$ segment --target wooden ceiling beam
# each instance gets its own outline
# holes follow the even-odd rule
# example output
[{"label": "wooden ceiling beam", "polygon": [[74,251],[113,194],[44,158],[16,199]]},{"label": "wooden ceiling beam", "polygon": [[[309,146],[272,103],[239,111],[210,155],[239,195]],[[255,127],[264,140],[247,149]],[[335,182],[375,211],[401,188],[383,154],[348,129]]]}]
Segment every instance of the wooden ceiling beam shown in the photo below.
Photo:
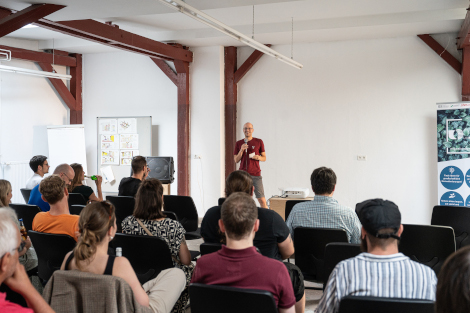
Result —
[{"label": "wooden ceiling beam", "polygon": [[177,84],[177,75],[173,70],[164,60],[151,58],[151,59],[162,71],[176,86]]},{"label": "wooden ceiling beam", "polygon": [[466,16],[464,21],[459,32],[459,34],[457,40],[457,45],[458,49],[463,49],[464,46],[470,46],[470,6],[467,10]]},{"label": "wooden ceiling beam", "polygon": [[[240,67],[235,73],[234,76],[234,80],[235,84],[239,84],[238,83],[248,72],[264,54],[264,53],[257,50],[255,50]],[[267,44],[266,47],[271,47],[271,44]]]},{"label": "wooden ceiling beam", "polygon": [[54,56],[52,53],[50,53],[23,49],[7,46],[0,45],[0,49],[3,49],[11,51],[11,57],[14,59],[24,60],[27,61],[47,63],[52,64],[64,66],[75,67],[77,64],[76,58],[74,57],[62,55],[57,54],[57,51]]},{"label": "wooden ceiling beam", "polygon": [[3,17],[0,16],[0,38],[9,34],[27,25],[37,21],[40,19],[65,7],[66,6],[61,5],[47,4],[34,4],[22,10],[8,15],[4,12],[2,13]]},{"label": "wooden ceiling beam", "polygon": [[417,36],[433,50],[446,62],[460,74],[461,74],[462,70],[462,65],[460,61],[458,60],[452,55],[433,38],[428,34],[422,34]]}]

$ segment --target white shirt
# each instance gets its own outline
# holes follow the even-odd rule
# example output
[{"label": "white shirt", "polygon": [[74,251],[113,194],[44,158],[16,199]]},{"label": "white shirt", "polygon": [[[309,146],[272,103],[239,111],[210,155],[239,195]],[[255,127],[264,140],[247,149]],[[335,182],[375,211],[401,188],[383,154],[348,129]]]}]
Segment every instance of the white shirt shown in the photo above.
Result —
[{"label": "white shirt", "polygon": [[35,173],[26,183],[25,189],[32,189],[36,186],[42,181],[43,177]]}]

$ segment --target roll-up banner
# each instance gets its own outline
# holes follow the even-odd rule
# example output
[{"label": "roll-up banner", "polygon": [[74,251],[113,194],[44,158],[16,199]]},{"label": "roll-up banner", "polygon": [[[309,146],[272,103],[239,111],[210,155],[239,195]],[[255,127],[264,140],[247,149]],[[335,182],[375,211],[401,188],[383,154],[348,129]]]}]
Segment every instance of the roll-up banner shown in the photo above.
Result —
[{"label": "roll-up banner", "polygon": [[437,142],[438,164],[438,200],[440,205],[451,206],[470,206],[470,102],[461,102],[457,103],[437,103]]}]

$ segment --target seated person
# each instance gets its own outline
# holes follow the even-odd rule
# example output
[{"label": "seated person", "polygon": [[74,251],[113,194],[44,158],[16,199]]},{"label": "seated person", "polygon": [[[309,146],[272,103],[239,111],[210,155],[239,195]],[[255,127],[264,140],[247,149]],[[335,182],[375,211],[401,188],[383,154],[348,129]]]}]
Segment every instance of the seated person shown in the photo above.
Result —
[{"label": "seated person", "polygon": [[31,169],[33,170],[34,174],[26,183],[25,189],[32,189],[38,185],[39,185],[45,174],[49,172],[49,165],[47,159],[47,157],[42,155],[38,155],[31,158],[31,159],[29,164]]},{"label": "seated person", "polygon": [[264,256],[257,252],[253,244],[254,237],[259,228],[258,210],[254,201],[250,195],[241,192],[231,193],[222,206],[219,227],[225,233],[227,244],[222,246],[222,250],[202,256],[198,261],[191,282],[213,285],[219,285],[251,289],[268,290],[273,296],[280,313],[288,312],[293,313],[296,301],[287,269],[281,262]]},{"label": "seated person", "polygon": [[10,183],[8,180],[0,179],[0,207],[8,207],[11,202],[12,194],[12,188]]},{"label": "seated person", "polygon": [[156,313],[169,312],[184,289],[186,281],[184,273],[179,269],[174,268],[163,270],[155,279],[148,281],[142,287],[129,261],[124,257],[116,257],[108,255],[108,245],[115,235],[116,231],[116,219],[113,205],[108,202],[95,202],[86,206],[80,214],[79,225],[79,230],[80,236],[77,245],[74,250],[66,255],[62,264],[61,270],[78,270],[101,275],[110,275],[122,278],[128,283],[132,290],[136,301],[143,306],[149,307]]},{"label": "seated person", "polygon": [[137,156],[132,159],[131,165],[133,173],[131,177],[126,177],[122,179],[118,188],[119,191],[118,196],[128,196],[135,197],[138,189],[141,183],[147,178],[149,171],[145,157],[141,156]]},{"label": "seated person", "polygon": [[330,276],[316,312],[320,313],[331,312],[338,312],[341,299],[347,295],[362,296],[403,298],[416,299],[435,300],[437,279],[433,270],[429,267],[412,260],[398,251],[398,242],[404,229],[401,223],[401,215],[399,209],[393,202],[380,199],[373,199],[362,202],[356,206],[359,217],[362,224],[361,237],[361,248],[364,252],[353,258],[340,262],[335,268]]},{"label": "seated person", "polygon": [[39,186],[39,190],[42,195],[42,199],[50,205],[50,211],[46,212],[41,212],[36,215],[33,220],[32,227],[34,231],[56,234],[66,234],[77,240],[78,234],[78,222],[79,216],[75,215],[70,215],[68,203],[68,191],[66,187],[66,183],[57,175],[53,175],[44,179]]},{"label": "seated person", "polygon": [[[290,257],[294,252],[294,246],[287,225],[279,214],[271,210],[263,208],[258,208],[259,229],[255,234],[253,245],[258,248],[262,255],[281,261]],[[209,209],[204,216],[201,225],[201,235],[206,243],[225,243],[225,234],[221,232],[218,223],[221,217],[221,206],[216,206]],[[254,188],[252,177],[245,171],[238,170],[231,173],[226,180],[225,189],[227,197],[236,192],[243,192],[253,197]],[[303,312],[305,307],[304,279],[300,270],[295,264],[285,262],[285,265],[289,272],[292,282],[296,299],[296,312]]]},{"label": "seated person", "polygon": [[[42,196],[39,190],[39,184],[31,190],[30,198],[27,204],[36,205],[44,212],[50,211],[50,205],[42,199]],[[74,172],[72,168],[67,164],[61,164],[56,167],[53,174],[58,176],[64,181],[66,185],[70,185],[74,177]]]},{"label": "seated person", "polygon": [[470,294],[470,286],[468,278],[470,274],[470,246],[465,246],[455,252],[446,260],[439,273],[436,295],[435,310],[436,313],[465,313],[470,312],[470,299],[468,295]]},{"label": "seated person", "polygon": [[[122,233],[134,235],[147,235],[159,237],[167,243],[173,257],[173,262],[174,266],[183,270],[186,276],[188,286],[195,266],[191,262],[191,255],[189,250],[185,241],[185,230],[179,222],[166,217],[162,212],[163,200],[163,187],[160,181],[154,178],[143,181],[137,193],[135,207],[133,215],[126,217],[122,223]],[[188,289],[186,289],[181,296],[175,305],[173,312],[184,312],[184,309],[189,299]]]},{"label": "seated person", "polygon": [[295,241],[294,232],[295,227],[328,228],[344,229],[347,233],[348,241],[356,244],[360,243],[360,233],[361,227],[360,222],[354,210],[348,207],[339,204],[337,200],[333,198],[336,187],[337,176],[331,168],[321,167],[314,170],[311,175],[310,182],[315,196],[313,200],[299,203],[294,206],[286,222],[292,237]]},{"label": "seated person", "polygon": [[11,220],[8,212],[4,209],[0,209],[0,285],[5,284],[12,290],[22,295],[28,304],[28,309],[17,304],[9,302],[6,298],[6,294],[0,292],[0,312],[6,313],[10,312],[27,313],[52,313],[54,312],[32,285],[29,279],[24,267],[19,263],[18,258],[19,252],[24,251],[24,245],[22,242],[20,233],[17,227]]},{"label": "seated person", "polygon": [[81,164],[75,163],[70,165],[74,171],[74,178],[71,184],[67,187],[69,192],[82,194],[87,202],[90,201],[103,201],[102,188],[101,189],[102,181],[102,177],[97,175],[97,180],[95,180],[96,188],[97,186],[98,198],[94,193],[92,188],[88,186],[83,185],[82,183],[85,179],[85,173]]}]

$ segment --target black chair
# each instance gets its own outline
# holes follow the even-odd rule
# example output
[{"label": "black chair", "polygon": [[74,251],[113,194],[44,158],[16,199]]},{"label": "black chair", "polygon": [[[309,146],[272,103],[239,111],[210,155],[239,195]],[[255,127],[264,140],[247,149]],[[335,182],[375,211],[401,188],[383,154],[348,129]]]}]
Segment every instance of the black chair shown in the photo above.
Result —
[{"label": "black chair", "polygon": [[26,229],[28,230],[32,230],[32,223],[34,218],[37,213],[41,212],[40,208],[36,205],[20,204],[10,204],[9,206],[15,211],[18,217],[18,218],[22,218]]},{"label": "black chair", "polygon": [[111,242],[113,248],[122,247],[122,256],[125,256],[131,264],[141,284],[142,284],[154,278],[163,270],[174,267],[170,250],[165,241],[155,236],[131,235],[116,233],[116,235]]},{"label": "black chair", "polygon": [[179,221],[182,225],[186,231],[186,239],[188,240],[201,238],[200,233],[200,229],[198,229],[198,213],[196,207],[192,198],[188,196],[164,195],[164,211],[169,211],[174,212],[177,216]]},{"label": "black chair", "polygon": [[17,304],[22,306],[23,307],[27,308],[28,306],[26,301],[22,295],[10,289],[6,284],[2,284],[1,286],[0,284],[0,292],[5,293],[6,295],[6,300]]},{"label": "black chair", "polygon": [[85,209],[85,205],[72,205],[70,208],[70,214],[75,215],[80,215],[80,214],[84,207]]},{"label": "black chair", "polygon": [[434,206],[431,221],[431,225],[449,226],[454,229],[456,245],[457,250],[466,245],[470,245],[470,207],[452,206]]},{"label": "black chair", "polygon": [[190,300],[192,313],[218,313],[223,311],[225,313],[257,313],[261,312],[266,313],[277,313],[278,309],[271,293],[263,290],[245,289],[225,286],[211,285],[207,285],[196,283],[192,283],[189,287]]},{"label": "black chair", "polygon": [[414,299],[392,298],[357,296],[347,296],[341,299],[339,310],[339,313],[376,312],[385,313],[434,313],[434,301],[428,300]]},{"label": "black chair", "polygon": [[178,217],[177,216],[174,212],[168,211],[162,211],[162,213],[166,215],[166,217],[171,219],[172,220],[178,221]]},{"label": "black chair", "polygon": [[47,282],[52,275],[54,271],[59,269],[63,261],[66,254],[74,249],[76,242],[72,237],[65,235],[43,233],[29,230],[28,232],[38,257],[38,276],[43,282]]},{"label": "black chair", "polygon": [[209,254],[215,252],[216,252],[222,248],[222,244],[216,243],[203,243],[200,245],[200,249],[201,255]]},{"label": "black chair", "polygon": [[87,199],[85,199],[83,195],[79,193],[69,193],[68,201],[69,209],[70,211],[71,206],[74,205],[86,205],[87,203]]},{"label": "black chair", "polygon": [[337,264],[342,261],[356,256],[361,253],[360,244],[355,244],[340,242],[334,242],[326,245],[325,249],[324,258],[324,273],[323,280],[326,284],[331,273]]},{"label": "black chair", "polygon": [[455,246],[455,238],[453,229],[451,227],[443,226],[417,225],[403,224],[404,228],[399,245],[399,251],[414,260],[430,267],[438,274],[442,265],[449,255],[456,251]]},{"label": "black chair", "polygon": [[30,194],[32,189],[21,188],[20,190],[22,195],[24,199],[26,204],[29,202]]},{"label": "black chair", "polygon": [[[320,283],[324,283],[324,254],[326,245],[333,242],[343,242],[347,243],[348,239],[346,231],[342,229],[297,227],[294,231],[295,263],[302,271],[305,280]],[[310,287],[304,287],[307,289],[313,289],[320,290],[324,288]]]},{"label": "black chair", "polygon": [[218,206],[222,206],[222,205],[224,202],[226,198],[222,197],[218,199]]},{"label": "black chair", "polygon": [[311,201],[309,200],[287,200],[285,204],[285,221],[287,221],[288,217],[290,214],[294,206],[299,203],[307,201]]},{"label": "black chair", "polygon": [[121,223],[126,217],[132,215],[134,210],[135,205],[135,201],[134,197],[126,196],[106,196],[106,200],[110,202],[114,205],[115,209],[116,220],[117,228],[117,232],[122,233],[122,227]]}]

